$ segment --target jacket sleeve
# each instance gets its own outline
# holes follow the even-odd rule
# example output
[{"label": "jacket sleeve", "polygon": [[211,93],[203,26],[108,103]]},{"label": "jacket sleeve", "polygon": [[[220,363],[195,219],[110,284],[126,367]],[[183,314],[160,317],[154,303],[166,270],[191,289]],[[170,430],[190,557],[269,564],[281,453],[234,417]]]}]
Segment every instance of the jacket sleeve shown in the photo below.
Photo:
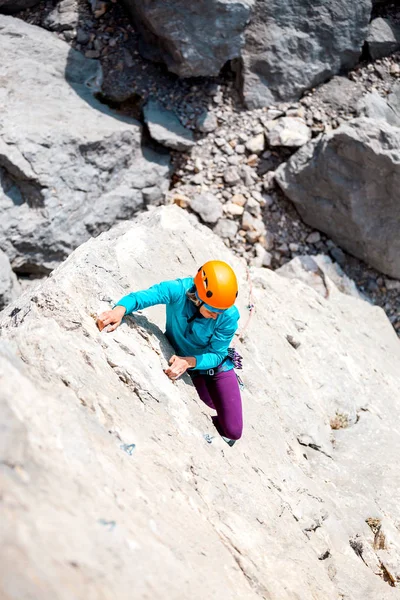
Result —
[{"label": "jacket sleeve", "polygon": [[176,302],[181,298],[184,290],[180,279],[175,280],[165,281],[158,284],[154,285],[146,290],[131,293],[125,296],[116,303],[115,306],[122,306],[126,308],[126,313],[127,315],[138,310],[159,304],[172,304]]},{"label": "jacket sleeve", "polygon": [[220,364],[228,354],[228,350],[238,326],[237,321],[230,321],[230,322],[222,326],[215,331],[211,339],[208,352],[200,355],[194,355],[196,359],[196,365],[193,369],[200,370],[206,370],[214,368]]}]

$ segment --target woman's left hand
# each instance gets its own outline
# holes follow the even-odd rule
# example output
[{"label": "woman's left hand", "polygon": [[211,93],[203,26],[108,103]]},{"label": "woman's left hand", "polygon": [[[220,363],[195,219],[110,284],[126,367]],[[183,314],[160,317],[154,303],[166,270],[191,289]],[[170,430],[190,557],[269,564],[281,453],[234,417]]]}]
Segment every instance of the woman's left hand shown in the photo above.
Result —
[{"label": "woman's left hand", "polygon": [[170,379],[175,380],[184,374],[188,368],[192,368],[196,366],[196,359],[193,357],[181,357],[174,355],[169,360],[170,366],[164,370],[165,373]]}]

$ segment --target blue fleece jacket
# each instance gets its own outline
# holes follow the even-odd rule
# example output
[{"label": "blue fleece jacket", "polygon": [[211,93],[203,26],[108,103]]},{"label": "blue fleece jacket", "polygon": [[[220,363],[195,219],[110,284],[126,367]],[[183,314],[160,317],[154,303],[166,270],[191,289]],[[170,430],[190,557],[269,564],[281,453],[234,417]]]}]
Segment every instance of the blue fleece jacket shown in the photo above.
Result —
[{"label": "blue fleece jacket", "polygon": [[[219,315],[215,320],[197,316],[190,324],[188,320],[196,313],[196,306],[187,298],[186,293],[194,284],[193,278],[188,278],[165,281],[155,285],[146,290],[131,293],[121,299],[116,305],[126,307],[126,314],[159,304],[166,304],[166,334],[178,355],[183,356],[194,356],[196,360],[195,370],[206,370],[217,367],[227,355],[227,350],[238,327],[238,321],[240,317],[238,309],[234,306]],[[224,371],[233,368],[233,362],[229,359],[224,364]]]}]

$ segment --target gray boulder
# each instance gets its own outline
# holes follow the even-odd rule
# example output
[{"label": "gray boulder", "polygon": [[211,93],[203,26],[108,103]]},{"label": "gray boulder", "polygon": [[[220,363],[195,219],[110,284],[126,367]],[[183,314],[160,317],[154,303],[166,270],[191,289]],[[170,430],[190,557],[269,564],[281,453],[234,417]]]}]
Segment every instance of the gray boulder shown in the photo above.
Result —
[{"label": "gray boulder", "polygon": [[183,77],[204,76],[216,76],[227,61],[239,56],[243,40],[243,33],[250,14],[250,7],[254,0],[198,0],[192,3],[185,0],[125,0],[125,4],[138,26],[142,38],[141,51],[146,58],[165,62],[169,70]]},{"label": "gray boulder", "polygon": [[130,218],[145,205],[143,194],[156,186],[163,194],[168,186],[169,157],[141,146],[141,125],[134,120],[118,116],[94,98],[93,94],[98,88],[99,64],[87,59],[50,33],[17,19],[1,16],[0,21],[0,79],[7,81],[7,85],[0,88],[0,248],[6,252],[15,271],[24,273],[47,272],[52,269],[82,242],[108,228],[119,220]]},{"label": "gray boulder", "polygon": [[395,278],[400,278],[400,208],[398,191],[400,187],[400,130],[381,121],[359,118],[326,135],[321,136],[302,148],[277,170],[276,179],[283,191],[296,205],[305,222],[327,233],[332,239],[349,252],[367,262],[377,269]]},{"label": "gray boulder", "polygon": [[24,10],[33,6],[39,2],[39,0],[0,0],[0,13],[11,14]]},{"label": "gray boulder", "polygon": [[190,150],[194,144],[193,133],[182,125],[175,113],[164,108],[162,104],[157,101],[148,101],[144,107],[143,111],[145,123],[147,124],[152,139],[169,148],[181,151]]},{"label": "gray boulder", "polygon": [[400,49],[400,26],[389,19],[379,17],[373,20],[370,25],[368,36],[366,40],[370,57],[374,60],[390,55]]},{"label": "gray boulder", "polygon": [[5,253],[0,250],[0,311],[8,304],[17,298],[20,292],[20,286],[16,276],[13,272],[9,261]]},{"label": "gray boulder", "polygon": [[297,100],[305,90],[326,80],[340,71],[349,69],[355,65],[360,55],[363,43],[367,35],[371,9],[371,0],[333,0],[329,2],[310,0],[297,0],[290,2],[279,0],[256,0],[253,10],[250,24],[246,31],[246,39],[243,54],[243,67],[242,72],[244,101],[249,108],[263,107],[278,101]]},{"label": "gray boulder", "polygon": [[203,221],[207,223],[214,224],[222,217],[223,211],[222,205],[220,201],[213,194],[209,193],[203,193],[194,197],[190,202],[190,206],[193,211],[200,215]]}]

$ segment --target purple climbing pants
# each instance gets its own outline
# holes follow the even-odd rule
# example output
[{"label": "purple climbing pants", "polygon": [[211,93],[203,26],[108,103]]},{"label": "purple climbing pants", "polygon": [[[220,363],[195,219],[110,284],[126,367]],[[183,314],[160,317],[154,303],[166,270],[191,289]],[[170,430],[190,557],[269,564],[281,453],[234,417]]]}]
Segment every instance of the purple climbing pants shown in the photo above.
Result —
[{"label": "purple climbing pants", "polygon": [[242,406],[240,390],[234,369],[210,375],[193,374],[191,377],[194,385],[202,401],[211,408],[217,411],[217,416],[213,417],[213,421],[216,428],[221,435],[233,440],[237,440],[241,437],[243,427]]}]

